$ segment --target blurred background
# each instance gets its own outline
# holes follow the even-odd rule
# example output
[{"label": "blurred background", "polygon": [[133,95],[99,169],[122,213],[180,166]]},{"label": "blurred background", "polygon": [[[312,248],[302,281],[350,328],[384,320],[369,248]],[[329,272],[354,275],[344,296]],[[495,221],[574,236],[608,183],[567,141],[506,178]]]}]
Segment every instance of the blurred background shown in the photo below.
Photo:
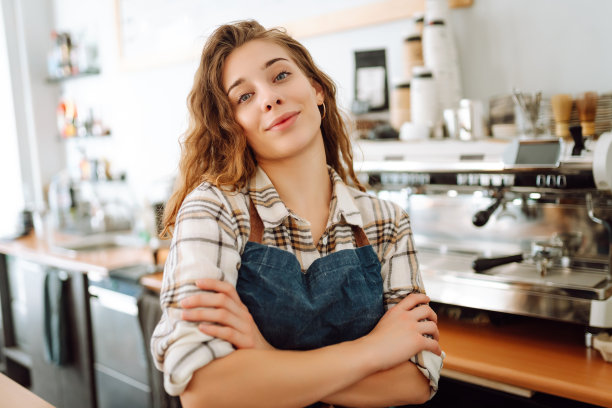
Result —
[{"label": "blurred background", "polygon": [[[2,194],[1,225],[10,230],[17,211],[48,206],[47,196],[51,180],[62,171],[74,179],[127,179],[137,205],[165,200],[176,171],[179,154],[178,137],[185,131],[187,120],[186,97],[191,86],[202,44],[217,25],[238,19],[255,18],[267,26],[285,26],[305,44],[319,66],[337,82],[341,105],[350,112],[355,97],[355,52],[374,49],[385,50],[389,88],[403,77],[403,41],[414,29],[413,11],[423,11],[423,1],[329,1],[289,2],[280,6],[273,1],[219,3],[206,1],[128,0],[2,0],[0,27],[0,114]],[[449,20],[459,60],[462,97],[485,102],[497,95],[508,95],[513,87],[547,94],[580,92],[585,90],[610,91],[612,87],[612,54],[610,50],[612,3],[596,0],[475,1],[470,7],[450,9]],[[314,17],[378,3],[382,21],[373,15],[353,21],[361,27],[351,27],[352,13],[331,22]],[[403,15],[392,8],[405,3]]]}]

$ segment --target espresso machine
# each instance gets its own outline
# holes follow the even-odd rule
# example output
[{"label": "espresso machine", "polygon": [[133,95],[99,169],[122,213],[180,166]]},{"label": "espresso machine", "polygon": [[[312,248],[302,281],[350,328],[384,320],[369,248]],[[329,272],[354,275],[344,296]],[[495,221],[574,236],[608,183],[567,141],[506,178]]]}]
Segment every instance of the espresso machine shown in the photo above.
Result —
[{"label": "espresso machine", "polygon": [[552,138],[466,141],[452,140],[387,141],[357,141],[354,151],[356,173],[379,197],[394,200],[409,212],[421,272],[428,294],[433,301],[443,304],[583,324],[588,332],[612,328],[612,276],[611,272],[612,212],[612,133],[605,133],[585,152],[575,157],[561,139]]}]

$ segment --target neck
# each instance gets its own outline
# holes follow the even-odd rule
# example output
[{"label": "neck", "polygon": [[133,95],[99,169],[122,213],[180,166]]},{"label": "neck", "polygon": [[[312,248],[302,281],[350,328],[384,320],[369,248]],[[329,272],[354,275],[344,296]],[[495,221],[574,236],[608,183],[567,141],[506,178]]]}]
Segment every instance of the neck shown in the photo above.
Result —
[{"label": "neck", "polygon": [[285,205],[295,213],[311,222],[320,222],[312,218],[321,219],[323,211],[327,220],[332,190],[330,177],[327,169],[325,153],[322,137],[315,139],[314,146],[305,149],[298,155],[280,160],[267,161],[259,159],[258,163],[267,174]]}]

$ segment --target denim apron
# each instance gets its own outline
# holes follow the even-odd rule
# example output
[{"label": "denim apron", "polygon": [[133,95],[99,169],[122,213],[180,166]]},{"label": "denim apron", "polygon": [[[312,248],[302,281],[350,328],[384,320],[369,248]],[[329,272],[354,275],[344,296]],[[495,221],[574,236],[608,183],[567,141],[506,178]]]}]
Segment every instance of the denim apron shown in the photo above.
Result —
[{"label": "denim apron", "polygon": [[263,224],[251,201],[250,207],[251,233],[242,255],[237,284],[237,291],[242,301],[247,307],[264,338],[275,348],[290,350],[309,350],[359,338],[369,333],[376,325],[384,313],[381,265],[362,228],[353,227],[357,248],[340,250],[317,260],[303,273],[295,255],[287,251],[262,244]]}]

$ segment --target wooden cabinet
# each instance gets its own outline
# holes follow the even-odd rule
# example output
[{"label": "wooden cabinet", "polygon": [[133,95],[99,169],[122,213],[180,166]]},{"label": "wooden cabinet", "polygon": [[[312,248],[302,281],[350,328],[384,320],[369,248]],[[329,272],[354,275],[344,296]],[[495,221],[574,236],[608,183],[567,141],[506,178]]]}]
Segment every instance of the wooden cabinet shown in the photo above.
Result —
[{"label": "wooden cabinet", "polygon": [[[31,390],[45,400],[58,407],[95,407],[92,353],[91,330],[89,322],[89,305],[87,301],[87,276],[80,271],[61,270],[11,256],[0,255],[0,304],[2,308],[2,346],[1,353],[4,357],[7,375]],[[56,308],[59,303],[57,296],[59,292],[45,296],[45,285],[47,276],[60,276],[62,280],[61,302],[65,305],[66,315],[58,314]],[[51,362],[49,353],[45,353],[45,343],[57,347],[65,346],[66,353],[62,355],[63,363]],[[62,333],[53,330],[60,323],[58,319],[62,319]]]}]

